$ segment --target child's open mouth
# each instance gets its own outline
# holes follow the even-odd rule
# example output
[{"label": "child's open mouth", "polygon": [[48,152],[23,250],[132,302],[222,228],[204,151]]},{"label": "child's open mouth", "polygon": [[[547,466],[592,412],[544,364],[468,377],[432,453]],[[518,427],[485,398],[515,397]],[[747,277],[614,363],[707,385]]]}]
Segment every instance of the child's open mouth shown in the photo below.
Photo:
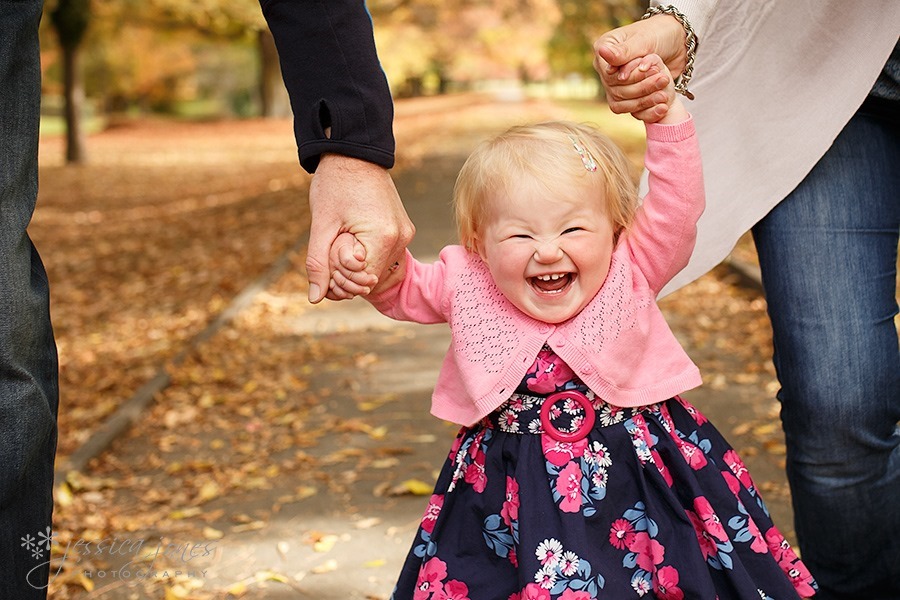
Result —
[{"label": "child's open mouth", "polygon": [[571,283],[575,277],[575,273],[557,273],[531,277],[529,280],[530,284],[537,292],[548,294],[555,294],[564,291]]}]

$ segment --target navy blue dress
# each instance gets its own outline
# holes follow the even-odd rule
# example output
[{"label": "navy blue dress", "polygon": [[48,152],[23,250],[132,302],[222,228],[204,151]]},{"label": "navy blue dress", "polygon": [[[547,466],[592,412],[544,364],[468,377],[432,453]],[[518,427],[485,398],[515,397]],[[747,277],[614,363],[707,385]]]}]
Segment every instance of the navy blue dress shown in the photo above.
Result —
[{"label": "navy blue dress", "polygon": [[544,348],[512,397],[479,424],[460,431],[445,464],[391,599],[396,600],[569,600],[655,598],[670,600],[779,600],[813,596],[817,585],[774,524],[740,457],[700,412],[680,397],[638,408],[619,408],[599,400],[549,348]]}]

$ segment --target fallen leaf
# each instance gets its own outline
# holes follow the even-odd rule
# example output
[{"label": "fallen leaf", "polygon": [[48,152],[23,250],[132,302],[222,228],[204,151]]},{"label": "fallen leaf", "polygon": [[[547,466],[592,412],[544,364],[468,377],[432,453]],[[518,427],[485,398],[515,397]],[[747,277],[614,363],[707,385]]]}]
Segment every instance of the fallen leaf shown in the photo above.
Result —
[{"label": "fallen leaf", "polygon": [[330,572],[336,571],[338,567],[338,562],[334,559],[330,559],[325,562],[311,569],[311,572],[315,574],[322,574]]},{"label": "fallen leaf", "polygon": [[378,568],[383,566],[387,564],[386,560],[382,558],[374,559],[363,563],[363,567],[368,568]]},{"label": "fallen leaf", "polygon": [[284,541],[279,541],[276,545],[276,550],[282,559],[283,560],[287,560],[287,555],[290,549],[290,545]]},{"label": "fallen leaf", "polygon": [[259,582],[268,581],[273,581],[290,584],[290,580],[287,576],[270,570],[263,570],[254,574],[254,579]]},{"label": "fallen leaf", "polygon": [[90,592],[94,590],[95,584],[93,579],[86,577],[83,573],[79,573],[76,579],[78,583],[82,586],[85,591]]},{"label": "fallen leaf", "polygon": [[338,536],[334,535],[326,535],[321,537],[321,538],[314,542],[313,547],[314,551],[320,553],[326,553],[330,551],[334,546],[338,540]]},{"label": "fallen leaf", "polygon": [[238,533],[263,529],[267,524],[263,521],[256,520],[249,523],[232,527],[231,530],[234,533]]},{"label": "fallen leaf", "polygon": [[381,519],[376,517],[370,517],[356,522],[354,525],[355,528],[360,529],[368,529],[377,525],[381,523]]},{"label": "fallen leaf", "polygon": [[209,501],[218,497],[220,493],[220,486],[214,481],[207,481],[202,485],[197,498],[197,503],[204,503]]},{"label": "fallen leaf", "polygon": [[389,489],[388,495],[395,496],[411,494],[419,496],[430,495],[433,493],[434,486],[417,479],[408,479]]}]

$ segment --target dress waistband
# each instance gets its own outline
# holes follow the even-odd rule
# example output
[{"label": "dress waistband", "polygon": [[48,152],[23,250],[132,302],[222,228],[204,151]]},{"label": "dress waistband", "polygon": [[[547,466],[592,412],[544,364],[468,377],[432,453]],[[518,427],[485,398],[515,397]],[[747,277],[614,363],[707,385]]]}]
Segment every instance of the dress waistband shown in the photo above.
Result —
[{"label": "dress waistband", "polygon": [[584,438],[595,426],[602,427],[614,425],[641,413],[658,411],[660,403],[636,407],[620,407],[612,405],[600,399],[591,391],[584,392],[574,389],[552,393],[545,397],[515,393],[503,404],[483,420],[482,425],[508,433],[521,434],[546,434],[558,441],[573,442]]}]

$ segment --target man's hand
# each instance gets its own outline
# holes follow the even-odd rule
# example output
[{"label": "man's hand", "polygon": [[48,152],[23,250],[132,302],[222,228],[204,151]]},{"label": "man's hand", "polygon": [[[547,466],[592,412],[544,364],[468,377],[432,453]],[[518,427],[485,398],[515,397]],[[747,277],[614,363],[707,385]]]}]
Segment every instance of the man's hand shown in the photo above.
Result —
[{"label": "man's hand", "polygon": [[[614,113],[642,113],[664,103],[666,94],[657,93],[665,89],[673,77],[677,78],[684,71],[687,56],[684,27],[673,16],[663,14],[654,16],[607,32],[594,43],[594,67],[600,76],[607,93],[607,103]],[[637,59],[656,53],[663,61],[672,75],[659,72],[655,77],[626,68]]]},{"label": "man's hand", "polygon": [[332,245],[341,233],[350,233],[362,244],[364,252],[352,252],[365,258],[365,271],[370,277],[360,279],[359,284],[370,288],[380,275],[399,258],[413,237],[415,230],[404,208],[388,171],[382,167],[366,161],[335,154],[325,154],[321,158],[310,187],[309,200],[312,219],[306,265],[309,281],[309,301],[315,303],[322,301],[329,289],[329,282],[336,266],[331,264]]}]

